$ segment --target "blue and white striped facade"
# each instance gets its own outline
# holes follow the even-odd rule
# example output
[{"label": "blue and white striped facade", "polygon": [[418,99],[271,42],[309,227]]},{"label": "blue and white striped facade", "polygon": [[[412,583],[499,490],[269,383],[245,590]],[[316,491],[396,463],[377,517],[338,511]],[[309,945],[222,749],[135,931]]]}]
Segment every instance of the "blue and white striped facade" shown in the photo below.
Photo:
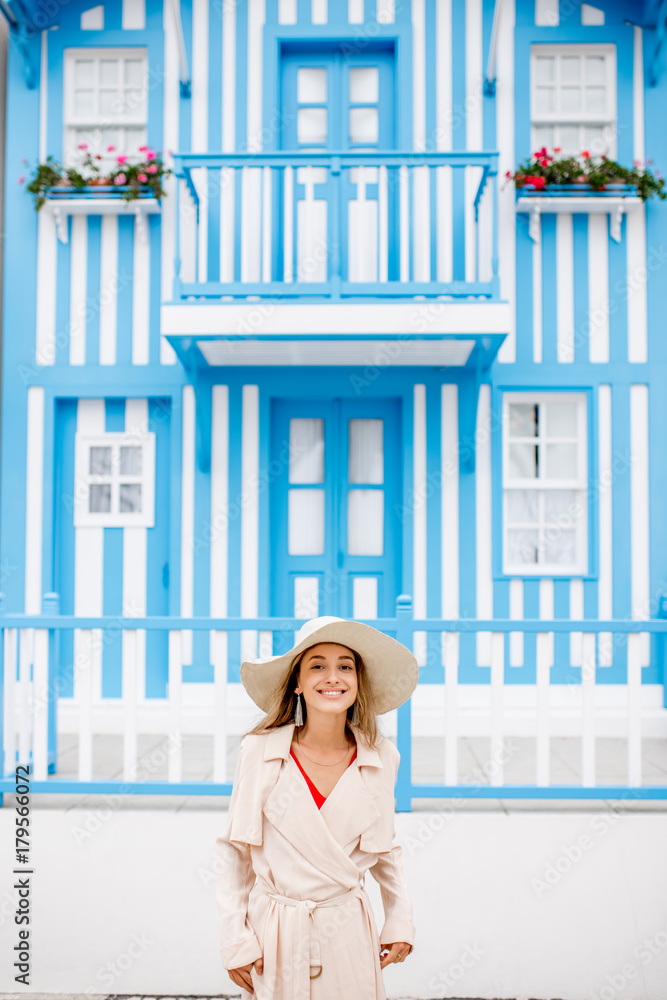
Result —
[{"label": "blue and white striped facade", "polygon": [[[661,436],[666,423],[667,213],[657,198],[622,215],[618,241],[606,212],[543,212],[536,240],[504,174],[531,153],[530,46],[609,45],[615,50],[617,158],[623,163],[650,158],[667,170],[664,112],[667,72],[648,81],[656,39],[649,4],[604,0],[589,15],[574,1],[515,0],[106,0],[101,28],[82,28],[82,14],[92,1],[72,0],[34,20],[23,47],[10,43],[7,115],[1,497],[2,585],[6,611],[38,614],[44,593],[58,592],[63,615],[295,616],[293,574],[319,578],[320,605],[312,612],[364,618],[391,616],[398,594],[412,594],[415,618],[656,618],[660,596],[667,592],[666,455]],[[249,159],[281,150],[280,52],[320,50],[336,43],[355,53],[391,51],[395,73],[392,149],[413,152],[410,181],[398,180],[397,228],[384,233],[387,272],[378,264],[370,279],[352,275],[351,243],[341,243],[348,282],[359,281],[359,294],[262,293],[259,284],[285,280],[285,262],[275,263],[272,225],[287,224],[268,161],[253,171]],[[73,48],[145,48],[148,62],[147,142],[181,170],[190,166],[200,209],[198,224],[185,181],[170,177],[161,209],[152,214],[54,214],[47,205],[37,214],[16,177],[48,154],[63,157],[65,52]],[[503,404],[513,394],[575,394],[586,403],[580,439],[587,481],[584,568],[574,573],[506,572],[503,557]],[[385,420],[385,520],[385,558],[378,592],[352,580],[374,575],[376,564],[337,549],[316,565],[284,558],[287,511],[279,446],[291,415],[330,420],[339,464],[346,416]],[[154,436],[154,521],[149,525],[77,524],[76,434],[95,437],[118,432]],[[490,681],[491,635],[462,635],[455,654],[472,709]],[[145,633],[138,659],[147,698],[164,698],[167,679],[167,636]],[[656,638],[641,647],[644,703],[664,733],[663,666]],[[434,636],[417,648],[425,694],[414,705],[426,720],[433,691],[443,685],[447,648]],[[626,646],[622,641],[599,655],[597,682],[609,686],[609,735],[626,680]],[[530,686],[535,680],[536,637],[506,636],[506,683]],[[555,634],[551,684],[576,684],[582,665],[581,634]],[[121,635],[101,648],[93,677],[97,696],[121,697]],[[183,683],[208,684],[213,678],[209,634],[193,633],[185,643]],[[261,632],[230,639],[229,682],[236,682],[240,658],[267,649]],[[472,203],[484,166],[465,157],[497,150],[476,226]],[[61,647],[62,697],[74,695],[75,638]],[[483,88],[492,46],[495,53],[495,93]],[[406,292],[382,293],[393,267]],[[454,159],[423,166],[419,155],[461,153]],[[334,519],[343,499],[326,495],[325,506]],[[241,282],[253,282],[252,301],[239,295]],[[25,83],[27,58],[36,84]]]}]

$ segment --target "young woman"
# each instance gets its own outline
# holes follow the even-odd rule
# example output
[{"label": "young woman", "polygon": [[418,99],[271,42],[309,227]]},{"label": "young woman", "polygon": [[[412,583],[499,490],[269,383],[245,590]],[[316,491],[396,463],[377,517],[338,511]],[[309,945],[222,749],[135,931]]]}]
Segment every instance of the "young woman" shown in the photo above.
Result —
[{"label": "young woman", "polygon": [[[226,830],[216,841],[216,895],[221,917],[221,952],[223,963],[245,1000],[386,1000],[381,970],[391,963],[402,962],[413,949],[415,929],[394,824],[394,788],[400,755],[392,742],[378,734],[376,716],[398,707],[411,695],[418,681],[418,664],[408,648],[370,626],[330,616],[309,620],[297,634],[297,642],[288,653],[241,664],[241,680],[252,699],[267,715],[241,741]],[[364,881],[368,869],[380,885],[385,919],[379,935]]]}]

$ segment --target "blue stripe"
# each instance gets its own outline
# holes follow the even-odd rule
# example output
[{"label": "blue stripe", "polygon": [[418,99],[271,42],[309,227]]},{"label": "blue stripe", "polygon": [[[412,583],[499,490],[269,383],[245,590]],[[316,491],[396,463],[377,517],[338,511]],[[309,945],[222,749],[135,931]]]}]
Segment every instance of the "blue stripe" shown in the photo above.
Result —
[{"label": "blue stripe", "polygon": [[[569,635],[565,633],[554,633],[554,665],[551,670],[550,675],[551,683],[565,683],[572,681],[570,661],[570,646]],[[570,579],[566,578],[554,579],[553,585],[554,597],[554,618],[563,619],[571,618],[570,609]]]},{"label": "blue stripe", "polygon": [[[631,607],[631,539],[629,527],[631,523],[631,471],[630,398],[629,385],[612,385],[611,396],[612,426],[612,469],[614,473],[612,483],[612,536],[614,541],[613,564],[612,609],[614,618],[630,617]],[[626,683],[627,641],[625,635],[614,636],[613,666],[598,671],[597,682]]]},{"label": "blue stripe", "polygon": [[574,277],[574,361],[580,363],[586,363],[588,359],[590,329],[588,284],[589,280],[588,265],[588,215],[581,213],[573,213],[573,255]]},{"label": "blue stripe", "polygon": [[547,214],[542,217],[542,339],[543,346],[542,351],[543,364],[557,363],[557,311],[558,307],[557,288],[557,214]]},{"label": "blue stripe", "polygon": [[[60,594],[60,610],[62,614],[74,615],[74,585],[75,533],[73,523],[73,508],[75,481],[75,455],[74,446],[77,417],[77,399],[62,399],[57,401],[54,434],[54,450],[57,460],[55,475],[55,519],[56,525],[54,559],[54,589]],[[64,629],[59,638],[59,696],[73,697],[73,631]]]},{"label": "blue stripe", "polygon": [[[166,615],[170,613],[169,604],[170,581],[169,574],[170,440],[172,403],[168,398],[148,399],[148,430],[156,435],[155,498],[155,525],[147,529],[147,578],[146,607],[147,615]],[[146,632],[146,698],[165,698],[167,693],[168,669],[168,635],[166,631],[151,630]]]},{"label": "blue stripe", "polygon": [[[223,35],[222,4],[209,4],[209,55],[208,64],[209,70],[208,93],[208,150],[222,150],[222,41]],[[207,271],[209,280],[218,280],[220,272],[220,170],[208,169],[208,228]]]},{"label": "blue stripe", "polygon": [[[241,556],[241,510],[242,486],[241,469],[242,455],[242,393],[243,375],[239,372],[236,379],[230,380],[229,389],[229,508],[228,531],[228,615],[233,616],[240,616],[241,611],[240,592]],[[239,633],[229,633],[228,645],[229,683],[240,682],[239,668],[240,638]]]},{"label": "blue stripe", "polygon": [[531,365],[533,361],[533,321],[534,289],[535,276],[533,266],[533,250],[534,244],[527,231],[527,227],[522,225],[523,216],[517,214],[516,241],[516,268],[515,291],[516,313],[516,363]]},{"label": "blue stripe", "polygon": [[121,215],[118,219],[117,308],[116,351],[116,364],[132,364],[132,326],[134,247],[134,232],[135,224],[134,217]]},{"label": "blue stripe", "polygon": [[[428,617],[440,617],[442,604],[442,566],[441,511],[442,499],[441,474],[441,379],[431,377],[426,384],[426,485],[425,496],[414,498],[417,504],[426,503],[426,519],[427,547],[426,556],[427,592],[426,613]],[[427,660],[422,672],[422,681],[432,683],[444,683],[441,648],[442,643],[440,633],[427,633]]]},{"label": "blue stripe", "polygon": [[[235,80],[236,92],[235,115],[235,132],[236,138],[235,147],[236,151],[243,151],[247,149],[247,71],[248,49],[248,12],[246,3],[236,4],[235,9],[236,13],[236,69]],[[268,106],[264,112],[268,113]],[[238,208],[236,215],[240,215]]]},{"label": "blue stripe", "polygon": [[627,219],[623,214],[621,229],[621,241],[617,243],[609,238],[609,362],[627,362],[628,356],[627,278]]},{"label": "blue stripe", "polygon": [[[151,367],[159,365],[160,361],[160,346],[161,342],[160,319],[161,285],[161,218],[148,215],[149,233],[149,288],[150,292],[149,311],[149,363]],[[164,298],[171,297],[170,290],[164,289]]]},{"label": "blue stripe", "polygon": [[[199,463],[195,454],[194,493],[194,551],[193,610],[195,616],[206,616],[210,613],[210,540],[211,506],[210,501],[210,472],[203,473],[199,467]],[[213,681],[213,669],[210,663],[209,648],[209,635],[206,631],[193,634],[193,662],[184,672],[184,679],[191,681]],[[211,420],[212,411],[210,403],[205,407],[197,406],[197,420],[202,421],[202,414],[206,414],[205,419]],[[200,389],[210,397],[213,388],[209,383]]]},{"label": "blue stripe", "polygon": [[55,324],[55,351],[54,364],[60,365],[69,363],[70,332],[70,278],[71,256],[71,235],[72,217],[68,216],[65,220],[68,236],[68,244],[62,244],[58,238],[56,242],[56,301]]},{"label": "blue stripe", "polygon": [[[104,615],[120,616],[123,611],[123,543],[124,529],[119,527],[104,528],[103,553],[103,602],[102,611]],[[120,629],[110,630],[103,636],[102,655],[102,697],[120,697],[122,693],[122,633]],[[105,399],[105,431],[116,432],[125,430],[125,400],[121,398]]]},{"label": "blue stripe", "polygon": [[[181,151],[188,151],[192,149],[192,97],[186,98],[181,97],[179,88],[179,143]],[[192,23],[192,0],[181,0],[180,8],[183,39],[190,78],[192,74],[193,58]]]}]

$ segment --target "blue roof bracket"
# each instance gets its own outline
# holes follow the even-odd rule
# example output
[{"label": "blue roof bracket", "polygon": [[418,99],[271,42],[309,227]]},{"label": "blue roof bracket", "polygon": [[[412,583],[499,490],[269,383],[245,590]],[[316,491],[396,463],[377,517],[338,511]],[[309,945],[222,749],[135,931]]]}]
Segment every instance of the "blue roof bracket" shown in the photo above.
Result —
[{"label": "blue roof bracket", "polygon": [[23,63],[24,76],[28,89],[35,89],[37,80],[36,75],[30,56],[29,47],[30,34],[34,36],[36,32],[33,26],[32,32],[28,31],[32,24],[29,12],[21,0],[12,0],[12,6],[5,0],[0,0],[0,12],[8,22],[10,29],[10,38],[12,38],[22,57]]},{"label": "blue roof bracket", "polygon": [[[475,471],[475,463],[477,443],[477,413],[480,387],[491,366],[500,345],[487,342],[483,339],[476,344],[468,363],[462,373],[458,384],[459,388],[458,405],[459,415],[459,453],[461,470],[470,473]],[[490,428],[479,428],[479,433],[490,433]]]},{"label": "blue roof bracket", "polygon": [[207,364],[193,338],[188,337],[181,339],[175,347],[176,352],[188,375],[193,386],[195,397],[195,447],[198,467],[201,472],[206,473],[210,472],[211,450],[212,396],[212,387],[210,378],[206,377]]},{"label": "blue roof bracket", "polygon": [[494,11],[488,57],[487,68],[483,83],[483,92],[485,96],[494,96],[496,92],[496,71],[495,66],[498,41],[498,30],[502,0],[495,0]]}]

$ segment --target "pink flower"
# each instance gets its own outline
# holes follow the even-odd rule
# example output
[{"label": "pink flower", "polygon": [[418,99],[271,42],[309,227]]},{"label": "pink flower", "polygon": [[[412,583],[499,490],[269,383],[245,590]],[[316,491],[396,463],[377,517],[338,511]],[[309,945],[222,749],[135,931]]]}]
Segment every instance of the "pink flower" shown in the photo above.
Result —
[{"label": "pink flower", "polygon": [[152,160],[156,158],[156,154],[153,150],[149,150],[146,152],[146,156],[148,160]]},{"label": "pink flower", "polygon": [[581,154],[585,159],[590,159],[590,153],[588,150],[584,150]]},{"label": "pink flower", "polygon": [[555,147],[553,148],[554,152],[559,152],[561,151],[561,147]]},{"label": "pink flower", "polygon": [[127,181],[126,175],[123,173],[121,173],[116,176],[114,180],[114,184],[119,185],[125,185]]},{"label": "pink flower", "polygon": [[147,172],[150,173],[157,173],[158,169],[158,168],[157,164],[153,163],[151,163],[147,168]]},{"label": "pink flower", "polygon": [[115,145],[108,145],[107,148],[107,152],[110,152],[115,150],[116,149]]},{"label": "pink flower", "polygon": [[84,142],[78,144],[78,148],[80,149],[84,149],[84,150],[88,148],[88,144]]},{"label": "pink flower", "polygon": [[641,166],[642,162],[641,160],[637,159],[636,158],[633,162],[633,164],[636,168],[637,167]]},{"label": "pink flower", "polygon": [[128,157],[126,154],[122,154],[117,156],[117,161],[119,164],[123,164],[127,161]]},{"label": "pink flower", "polygon": [[138,151],[140,152],[144,152],[149,148],[145,145],[138,147]]},{"label": "pink flower", "polygon": [[138,178],[141,183],[146,183],[148,179],[146,174],[142,173],[138,173]]},{"label": "pink flower", "polygon": [[23,184],[25,180],[25,178],[22,174],[20,177],[19,175],[18,182],[19,184]]}]

